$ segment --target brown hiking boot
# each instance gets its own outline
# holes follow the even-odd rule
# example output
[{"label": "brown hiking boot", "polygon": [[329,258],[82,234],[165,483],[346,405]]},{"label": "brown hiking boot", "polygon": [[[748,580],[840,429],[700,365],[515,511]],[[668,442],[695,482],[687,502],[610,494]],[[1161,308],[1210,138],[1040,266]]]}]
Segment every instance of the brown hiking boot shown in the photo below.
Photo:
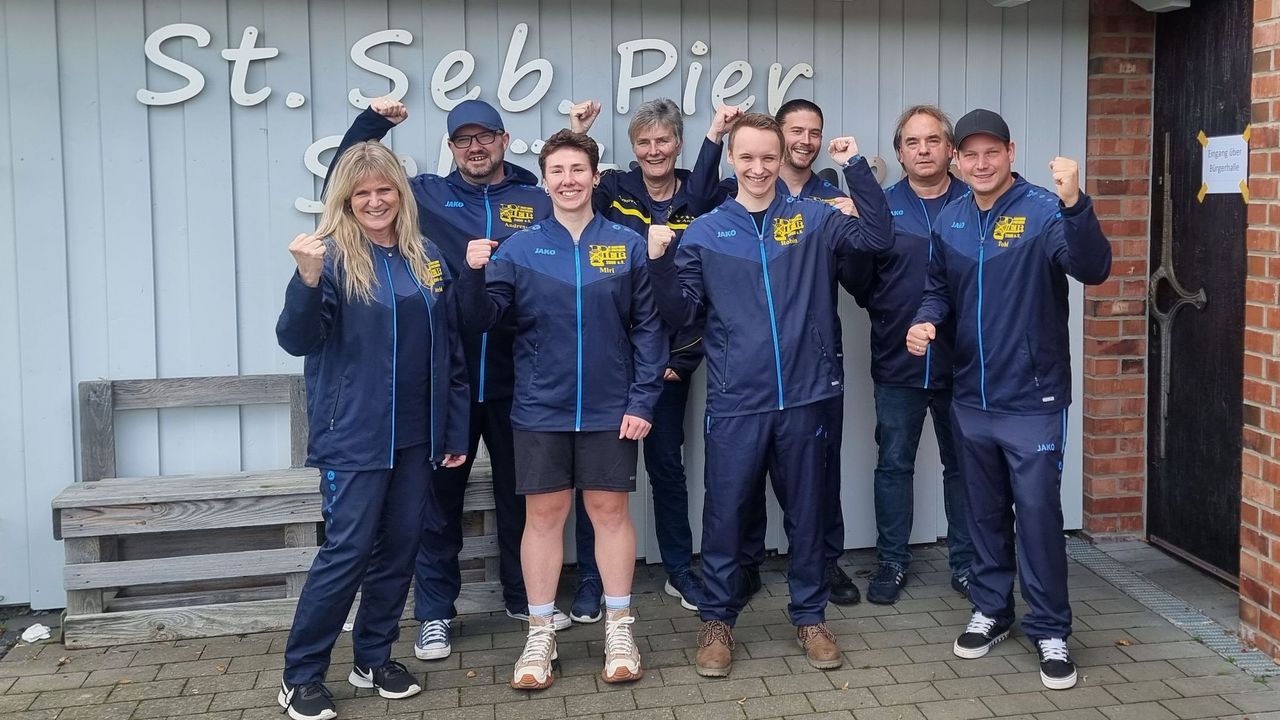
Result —
[{"label": "brown hiking boot", "polygon": [[696,671],[698,675],[706,677],[725,677],[729,675],[732,663],[732,651],[735,645],[732,635],[732,629],[727,623],[717,620],[703,622],[698,639],[698,651],[696,657]]},{"label": "brown hiking boot", "polygon": [[797,628],[797,641],[805,651],[807,660],[812,667],[819,669],[833,669],[842,666],[843,660],[836,639],[823,622],[822,624],[801,626]]}]

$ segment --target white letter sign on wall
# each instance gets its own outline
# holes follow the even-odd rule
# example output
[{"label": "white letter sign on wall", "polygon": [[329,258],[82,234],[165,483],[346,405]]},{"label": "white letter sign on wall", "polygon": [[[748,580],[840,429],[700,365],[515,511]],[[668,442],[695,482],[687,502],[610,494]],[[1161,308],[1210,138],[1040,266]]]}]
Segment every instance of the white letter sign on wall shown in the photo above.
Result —
[{"label": "white letter sign on wall", "polygon": [[[472,54],[465,50],[455,50],[444,56],[434,70],[431,81],[431,95],[437,107],[447,112],[465,100],[479,98],[481,88],[475,87],[457,99],[449,98],[447,93],[463,85],[469,80],[475,69],[475,60]],[[447,74],[456,65],[461,65],[459,72],[451,76]]]},{"label": "white letter sign on wall", "polygon": [[164,69],[185,78],[188,82],[185,86],[176,90],[164,92],[155,92],[145,88],[137,90],[136,98],[145,105],[167,105],[181,103],[197,95],[205,87],[205,77],[194,67],[164,54],[161,48],[162,42],[175,37],[189,37],[194,39],[199,47],[206,47],[211,41],[210,32],[196,24],[178,23],[161,27],[148,36],[143,48],[147,59]]},{"label": "white letter sign on wall", "polygon": [[[730,97],[746,89],[750,82],[752,75],[752,68],[746,61],[739,60],[728,63],[718,74],[712,86],[712,107],[717,108],[726,103]],[[754,103],[755,96],[750,94],[743,102],[737,103],[745,113]],[[730,84],[729,79],[735,74],[740,75],[735,83]]]},{"label": "white letter sign on wall", "polygon": [[[397,102],[407,94],[409,83],[408,77],[401,70],[371,58],[366,54],[369,49],[378,45],[393,42],[410,46],[413,40],[412,34],[402,29],[377,31],[362,38],[353,45],[350,52],[351,59],[358,67],[391,80],[393,84],[392,90],[384,94]],[[356,87],[349,92],[349,100],[353,106],[363,109],[368,107],[372,98],[366,96]]]},{"label": "white letter sign on wall", "polygon": [[779,78],[782,73],[782,65],[778,63],[772,63],[769,68],[768,89],[767,101],[769,114],[776,114],[783,103],[788,90],[797,78],[802,75],[808,78],[813,78],[813,67],[806,63],[801,63],[792,67],[779,82]]},{"label": "white letter sign on wall", "polygon": [[221,57],[233,63],[230,91],[231,96],[236,103],[243,106],[255,105],[267,99],[273,90],[268,86],[251,93],[247,89],[246,84],[249,65],[253,60],[267,59],[275,57],[279,54],[279,49],[269,47],[255,48],[259,30],[253,26],[247,26],[244,30],[239,48],[222,50]]},{"label": "white letter sign on wall", "polygon": [[[519,22],[513,30],[498,87],[498,97],[501,105],[507,112],[521,112],[532,107],[544,97],[551,84],[553,77],[553,68],[550,62],[543,58],[536,58],[521,66],[516,67],[528,36],[528,24]],[[526,76],[535,72],[539,73],[539,79],[534,87],[523,99],[515,100],[511,98],[511,93],[517,83]]]},{"label": "white letter sign on wall", "polygon": [[[665,40],[657,39],[639,39],[620,43],[617,48],[621,58],[617,96],[617,108],[619,113],[627,113],[629,109],[629,97],[632,90],[652,84],[660,80],[673,70],[677,61],[677,54],[675,46]],[[664,58],[659,67],[638,77],[633,76],[634,60],[637,54],[646,50],[663,52]]]}]

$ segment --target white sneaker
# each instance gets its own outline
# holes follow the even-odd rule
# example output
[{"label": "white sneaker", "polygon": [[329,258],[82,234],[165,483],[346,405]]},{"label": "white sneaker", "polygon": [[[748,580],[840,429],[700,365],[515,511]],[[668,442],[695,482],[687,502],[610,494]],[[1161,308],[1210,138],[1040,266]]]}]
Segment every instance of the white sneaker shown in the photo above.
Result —
[{"label": "white sneaker", "polygon": [[602,677],[605,682],[613,683],[639,680],[644,676],[639,653],[634,640],[632,629],[635,619],[629,608],[618,610],[606,610],[606,619],[605,667],[602,672]]},{"label": "white sneaker", "polygon": [[[568,629],[572,624],[571,619],[556,607],[553,612],[553,624],[556,631]],[[513,611],[507,608],[506,613],[509,618],[520,620],[527,623],[529,622],[529,615],[523,611]]]},{"label": "white sneaker", "polygon": [[415,657],[420,660],[436,660],[446,658],[451,654],[451,620],[447,619],[423,621],[414,648]]},{"label": "white sneaker", "polygon": [[552,662],[558,657],[555,627],[540,617],[534,617],[530,619],[528,634],[523,652],[515,665],[511,686],[516,689],[532,690],[548,688],[554,681]]}]

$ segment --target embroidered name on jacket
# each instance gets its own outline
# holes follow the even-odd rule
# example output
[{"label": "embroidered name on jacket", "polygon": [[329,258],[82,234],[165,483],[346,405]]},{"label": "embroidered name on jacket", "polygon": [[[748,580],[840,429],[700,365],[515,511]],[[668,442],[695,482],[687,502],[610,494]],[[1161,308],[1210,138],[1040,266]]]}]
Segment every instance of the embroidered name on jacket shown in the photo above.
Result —
[{"label": "embroidered name on jacket", "polygon": [[775,218],[773,231],[775,240],[782,246],[797,244],[804,229],[803,216],[799,213],[790,218]]},{"label": "embroidered name on jacket", "polygon": [[615,266],[624,265],[627,260],[627,250],[625,245],[589,245],[589,264],[599,269],[601,273],[610,274],[615,273]]},{"label": "embroidered name on jacket", "polygon": [[1025,229],[1026,221],[1026,216],[998,216],[992,234],[993,239],[997,241],[998,247],[1008,247],[1011,240],[1020,238]]},{"label": "embroidered name on jacket", "polygon": [[532,206],[509,203],[500,205],[499,210],[499,218],[502,223],[510,227],[526,228],[534,219],[534,210]]}]

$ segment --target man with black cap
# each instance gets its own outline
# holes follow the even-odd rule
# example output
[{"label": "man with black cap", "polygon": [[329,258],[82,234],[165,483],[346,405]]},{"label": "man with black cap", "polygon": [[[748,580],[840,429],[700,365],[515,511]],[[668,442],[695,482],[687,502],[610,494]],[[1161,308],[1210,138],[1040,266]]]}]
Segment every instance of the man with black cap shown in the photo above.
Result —
[{"label": "man with black cap", "polygon": [[933,225],[934,254],[923,300],[906,337],[907,351],[921,357],[937,335],[937,325],[953,317],[956,327],[952,413],[956,445],[969,503],[970,532],[976,549],[968,586],[974,613],[952,648],[955,656],[978,659],[1008,636],[1014,619],[1013,581],[1016,568],[1029,610],[1021,622],[1024,633],[1037,644],[1043,685],[1053,690],[1074,687],[1077,673],[1065,643],[1071,631],[1060,486],[1071,386],[1070,340],[1068,324],[1068,276],[1090,285],[1104,283],[1111,269],[1111,249],[1088,197],[1080,191],[1077,162],[1058,156],[1049,163],[1054,185],[1053,191],[1032,184],[1010,170],[1016,153],[1006,122],[995,112],[979,109],[964,115],[955,126],[958,165],[972,192],[943,208]]},{"label": "man with black cap", "polygon": [[[502,320],[485,334],[462,334],[472,393],[470,445],[465,465],[436,472],[434,492],[429,494],[415,576],[415,617],[421,624],[414,655],[423,660],[446,658],[451,652],[450,627],[461,585],[458,556],[462,546],[461,519],[465,487],[479,440],[482,436],[491,461],[499,550],[499,569],[507,615],[527,621],[527,599],[519,559],[525,516],[524,499],[515,493],[515,473],[510,416],[513,391],[513,325]],[[453,273],[464,272],[467,242],[481,237],[500,242],[551,213],[551,203],[532,172],[503,160],[510,141],[500,114],[486,101],[465,100],[447,113],[448,144],[458,169],[444,177],[425,173],[409,179],[418,206],[421,232],[439,247]],[[391,128],[407,119],[408,113],[402,102],[380,97],[358,116],[342,140],[331,168],[346,148],[361,141],[382,139]],[[557,610],[554,617],[558,630],[569,626],[569,618]]]}]

